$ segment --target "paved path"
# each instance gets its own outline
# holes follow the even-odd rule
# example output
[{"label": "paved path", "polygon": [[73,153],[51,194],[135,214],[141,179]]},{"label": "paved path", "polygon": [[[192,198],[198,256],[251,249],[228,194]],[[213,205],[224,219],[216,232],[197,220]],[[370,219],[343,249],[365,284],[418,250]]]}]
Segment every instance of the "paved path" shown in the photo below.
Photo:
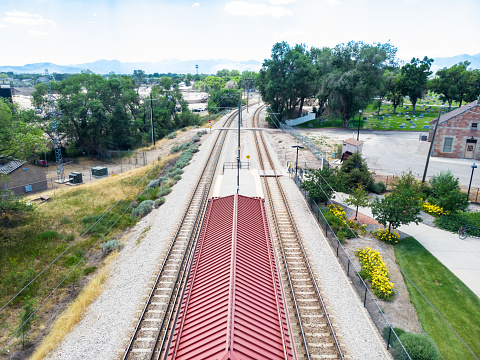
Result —
[{"label": "paved path", "polygon": [[[476,238],[468,237],[464,240],[459,239],[458,235],[447,231],[436,228],[420,223],[418,224],[413,223],[401,226],[397,229],[415,238],[420,243],[479,297],[480,297],[480,239]],[[370,208],[359,208],[359,216],[362,212],[362,218],[367,217],[372,218],[372,214]]]}]

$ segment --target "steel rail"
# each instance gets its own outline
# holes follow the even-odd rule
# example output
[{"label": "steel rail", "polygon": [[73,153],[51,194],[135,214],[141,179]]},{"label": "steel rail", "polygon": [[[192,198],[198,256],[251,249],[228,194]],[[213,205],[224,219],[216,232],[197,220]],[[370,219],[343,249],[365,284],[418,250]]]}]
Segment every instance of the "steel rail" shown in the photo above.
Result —
[{"label": "steel rail", "polygon": [[[188,213],[196,195],[205,173],[209,166],[210,161],[212,158],[213,150],[212,150],[203,168],[186,208],[184,213],[163,261],[161,267],[146,301],[146,302],[141,314],[122,359],[126,360],[131,353],[134,343],[141,328],[142,323],[145,319],[145,315],[151,303],[157,288],[173,249]],[[221,145],[222,147],[226,136],[226,130],[222,130],[218,135],[213,145],[212,149],[218,148],[217,144],[222,134],[223,134]],[[222,127],[229,126],[238,113],[235,111],[227,118]],[[179,269],[183,267],[188,248],[191,248],[191,243],[192,239],[190,234],[189,244],[186,247]],[[210,180],[213,180],[213,178],[221,151],[219,151],[215,160],[215,166]],[[162,316],[162,326],[160,327],[156,336],[157,341],[163,327],[166,316]],[[152,359],[156,348],[156,344],[155,342],[150,358]],[[203,197],[208,196],[208,191],[207,194],[204,193],[201,200],[201,204],[204,203]],[[169,306],[172,300],[172,295],[171,294],[169,301]],[[178,271],[177,274],[177,279],[176,284],[178,281]],[[209,181],[210,185],[212,181]],[[173,290],[174,293],[175,284]]]},{"label": "steel rail", "polygon": [[[292,226],[301,249],[304,261],[315,289],[316,294],[320,301],[326,318],[330,333],[333,338],[335,348],[340,359],[344,359],[344,357],[339,344],[324,302],[317,284],[306,253],[287,201],[285,194],[278,178],[276,175],[276,170],[274,170],[276,182],[282,196],[282,199],[289,216]],[[294,290],[289,271],[282,242],[280,236],[279,229],[275,213],[273,209],[273,202],[271,196],[270,188],[267,182],[266,176],[264,176],[265,187],[267,190],[269,200],[272,205],[272,214],[274,218],[275,225],[278,236],[282,254],[289,283],[292,294],[292,298],[297,316],[302,337],[307,354],[307,358],[310,359],[310,356],[305,335],[300,317]],[[271,167],[274,169],[273,162],[271,158],[261,131],[259,131],[259,136],[261,140]],[[262,169],[264,170],[264,165],[260,150],[259,143],[256,135],[257,131],[254,131],[254,136],[258,154]],[[256,118],[257,123],[259,126],[259,118],[262,108],[258,108],[254,115],[254,123]]]}]

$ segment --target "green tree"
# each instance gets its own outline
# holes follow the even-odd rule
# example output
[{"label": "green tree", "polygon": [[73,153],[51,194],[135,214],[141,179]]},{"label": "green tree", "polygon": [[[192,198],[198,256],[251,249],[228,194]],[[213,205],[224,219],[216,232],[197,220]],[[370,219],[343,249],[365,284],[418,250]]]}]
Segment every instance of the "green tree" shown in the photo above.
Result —
[{"label": "green tree", "polygon": [[227,89],[223,89],[211,92],[208,101],[207,106],[207,110],[211,113],[216,113],[221,112],[227,109],[238,108],[240,99],[240,90],[236,89]]},{"label": "green tree", "polygon": [[415,109],[418,99],[422,98],[423,93],[426,91],[428,83],[428,76],[432,74],[430,67],[434,60],[425,56],[423,60],[416,58],[412,58],[412,60],[401,68],[401,72],[400,85],[402,90],[402,94],[409,97],[413,107],[412,113],[415,114]]},{"label": "green tree", "polygon": [[191,82],[193,78],[191,74],[189,72],[185,77],[184,81],[186,86],[191,86]]},{"label": "green tree", "polygon": [[457,211],[462,211],[466,209],[469,203],[467,194],[461,192],[459,184],[459,178],[454,177],[450,170],[442,171],[430,179],[430,184],[432,188],[430,195],[427,200],[431,203],[441,207],[446,211],[450,212]]},{"label": "green tree", "polygon": [[141,70],[134,70],[133,79],[134,77],[135,86],[137,94],[138,96],[138,92],[141,85],[144,81],[146,77],[145,71]]},{"label": "green tree", "polygon": [[327,78],[330,90],[328,101],[331,110],[342,118],[343,122],[343,127],[347,127],[348,122],[359,110],[366,107],[378,93],[378,89],[381,85],[383,80],[383,69],[395,66],[395,57],[397,49],[388,43],[371,45],[360,42],[353,42],[338,45],[333,49],[332,58],[333,70]]},{"label": "green tree", "polygon": [[472,69],[468,71],[468,85],[467,92],[465,97],[465,101],[469,102],[477,100],[480,96],[480,69]]},{"label": "green tree", "polygon": [[374,183],[373,177],[369,170],[368,166],[365,159],[361,155],[359,152],[355,152],[345,161],[343,163],[338,174],[339,178],[338,177],[337,183],[338,189],[343,191],[350,192],[354,189],[360,185],[367,190],[371,189]]},{"label": "green tree", "polygon": [[469,75],[467,69],[471,62],[466,61],[455,65],[449,68],[444,68],[437,71],[434,79],[430,83],[430,88],[435,92],[441,94],[440,100],[449,104],[449,109],[450,109],[453,101],[458,101],[461,105],[463,100],[467,95],[469,87]]},{"label": "green tree", "polygon": [[386,99],[392,103],[393,109],[393,113],[396,114],[396,109],[403,101],[403,97],[401,89],[401,85],[400,81],[401,77],[400,70],[398,69],[394,69],[390,70],[386,70],[384,77],[386,93]]},{"label": "green tree", "polygon": [[351,191],[350,195],[351,196],[344,201],[348,204],[356,206],[355,220],[357,220],[358,208],[359,206],[364,207],[365,207],[369,206],[368,193],[363,185],[357,183],[357,187]]},{"label": "green tree", "polygon": [[321,170],[319,169],[309,172],[306,176],[306,180],[301,183],[301,189],[308,191],[310,197],[317,203],[326,202],[332,197],[333,191],[331,183],[335,183],[335,171],[331,169],[325,168]]},{"label": "green tree", "polygon": [[417,223],[423,220],[420,216],[422,195],[420,182],[416,181],[411,171],[403,173],[401,178],[397,179],[392,186],[392,192],[381,199],[376,198],[371,207],[374,218],[385,227],[388,225],[388,231],[398,228],[401,225],[413,222]]}]

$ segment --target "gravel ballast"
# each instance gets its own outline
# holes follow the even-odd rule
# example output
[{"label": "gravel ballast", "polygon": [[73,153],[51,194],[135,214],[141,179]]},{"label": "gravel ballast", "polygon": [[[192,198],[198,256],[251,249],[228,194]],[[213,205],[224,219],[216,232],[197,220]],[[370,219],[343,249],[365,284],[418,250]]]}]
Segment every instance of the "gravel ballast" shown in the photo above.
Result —
[{"label": "gravel ballast", "polygon": [[[206,139],[187,167],[183,168],[185,172],[181,180],[172,188],[172,192],[166,197],[166,202],[159,208],[154,210],[139,222],[129,234],[123,248],[114,264],[109,278],[102,293],[91,305],[81,321],[64,339],[57,348],[49,355],[48,359],[70,360],[77,359],[117,359],[123,352],[128,342],[140,314],[137,310],[143,309],[145,296],[150,290],[150,281],[158,269],[164,254],[172,239],[202,167],[208,156],[214,140],[214,136],[203,135]],[[150,230],[146,231],[144,238],[137,242],[142,232],[150,226]]]}]

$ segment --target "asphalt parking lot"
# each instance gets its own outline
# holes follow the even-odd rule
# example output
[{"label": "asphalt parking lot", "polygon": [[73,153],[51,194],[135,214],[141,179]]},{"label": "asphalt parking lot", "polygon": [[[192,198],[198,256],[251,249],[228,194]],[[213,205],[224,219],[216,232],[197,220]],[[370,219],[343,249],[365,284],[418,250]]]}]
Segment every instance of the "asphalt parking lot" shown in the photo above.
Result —
[{"label": "asphalt parking lot", "polygon": [[[424,172],[428,152],[431,142],[419,141],[419,134],[428,134],[424,132],[380,131],[360,131],[360,135],[359,140],[364,142],[362,155],[366,158],[369,168],[378,174],[389,175],[399,175],[404,171],[410,169],[421,178]],[[474,162],[479,166],[480,160],[464,159],[451,159],[432,157],[430,160],[427,173],[427,179],[441,171],[451,170],[454,175],[459,178],[460,185],[468,187],[472,170],[471,166]],[[356,133],[349,129],[313,129],[297,129],[303,132],[320,133],[325,136],[344,140],[353,136],[356,140]],[[480,187],[480,167],[474,171],[472,182],[472,187],[476,188]]]}]

